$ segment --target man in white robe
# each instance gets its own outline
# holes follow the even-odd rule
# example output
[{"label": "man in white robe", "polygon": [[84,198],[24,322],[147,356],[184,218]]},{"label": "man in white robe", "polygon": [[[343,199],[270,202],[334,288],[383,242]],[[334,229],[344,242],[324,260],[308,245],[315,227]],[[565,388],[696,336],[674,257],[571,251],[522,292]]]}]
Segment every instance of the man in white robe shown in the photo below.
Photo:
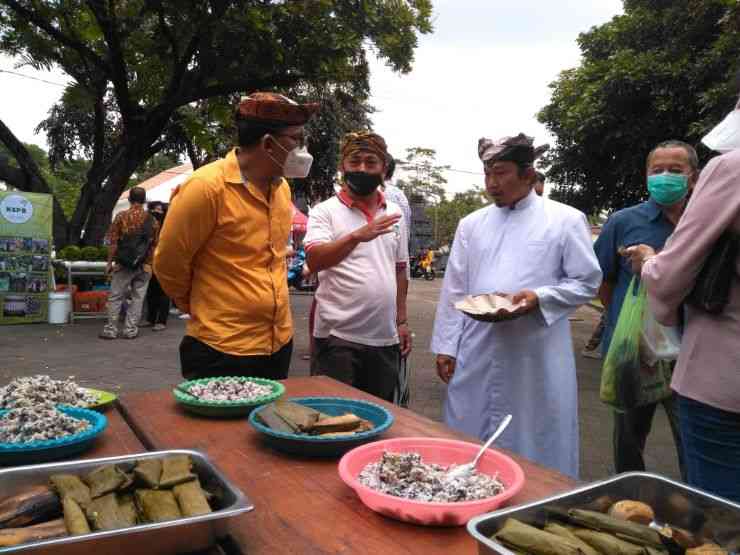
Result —
[{"label": "man in white robe", "polygon": [[[522,134],[495,142],[481,138],[478,151],[485,168],[486,188],[494,203],[460,220],[446,269],[441,297],[438,305],[431,348],[437,355],[437,372],[448,385],[443,415],[448,426],[485,440],[489,437],[506,414],[513,414],[512,423],[496,444],[576,478],[579,470],[579,443],[576,371],[568,315],[596,296],[602,276],[592,245],[590,230],[584,215],[573,208],[538,196],[533,189],[535,178],[533,162],[544,150],[533,148],[532,139]],[[466,296],[489,293],[514,294],[514,302],[523,304],[509,319],[493,323],[474,320],[453,307]]]}]

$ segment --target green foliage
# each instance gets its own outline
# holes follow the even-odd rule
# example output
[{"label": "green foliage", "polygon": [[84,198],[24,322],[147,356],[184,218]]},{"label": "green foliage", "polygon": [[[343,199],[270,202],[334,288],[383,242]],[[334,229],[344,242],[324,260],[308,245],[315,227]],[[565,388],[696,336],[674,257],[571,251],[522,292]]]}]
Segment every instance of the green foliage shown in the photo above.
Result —
[{"label": "green foliage", "polygon": [[332,195],[338,168],[340,146],[343,136],[349,132],[370,128],[369,114],[372,110],[367,103],[367,90],[360,86],[352,85],[348,86],[335,86],[311,87],[303,91],[302,99],[320,102],[322,109],[306,126],[306,133],[308,137],[308,148],[314,158],[310,174],[306,179],[292,181],[294,191],[305,194],[308,200],[313,201],[326,199]]},{"label": "green foliage", "polygon": [[444,187],[447,182],[443,172],[450,166],[441,166],[436,164],[436,150],[420,147],[407,148],[405,161],[398,163],[398,167],[408,173],[405,177],[398,179],[396,185],[403,190],[410,201],[421,199],[430,203],[438,203],[445,199],[445,192]]},{"label": "green foliage", "polygon": [[[703,135],[731,109],[735,102],[734,78],[740,55],[740,5],[734,0],[625,0],[624,14],[581,35],[578,40],[583,55],[580,67],[563,71],[552,85],[552,101],[540,111],[538,118],[557,139],[556,147],[543,159],[543,166],[549,165],[548,177],[555,185],[552,192],[554,198],[573,205],[590,214],[605,209],[616,209],[639,202],[646,196],[644,171],[647,153],[659,142],[675,138],[697,145]],[[700,153],[705,161],[710,153],[702,147]]]},{"label": "green foliage", "polygon": [[42,125],[50,141],[52,165],[84,157],[92,162],[65,240],[78,241],[84,232],[85,242],[100,242],[117,197],[129,186],[129,178],[156,153],[179,156],[186,154],[200,164],[224,149],[234,101],[239,95],[257,90],[282,90],[308,96],[318,88],[348,88],[363,103],[369,91],[368,52],[376,56],[397,72],[410,72],[419,34],[432,32],[432,0],[305,0],[301,1],[227,0],[216,2],[185,2],[172,0],[111,2],[6,0],[0,4],[0,51],[35,68],[59,67],[74,80]]},{"label": "green foliage", "polygon": [[90,246],[86,246],[80,249],[80,256],[82,260],[87,261],[94,261],[98,260],[99,255],[99,251],[98,247]]},{"label": "green foliage", "polygon": [[[81,188],[90,165],[88,161],[80,159],[72,159],[61,162],[53,168],[45,151],[37,145],[29,143],[23,143],[37,165],[43,177],[49,185],[52,192],[58,199],[68,218],[74,211]],[[0,142],[0,153],[9,157],[9,164],[17,168],[17,163],[13,160],[5,146]]]},{"label": "green foliage", "polygon": [[476,186],[464,192],[456,193],[451,200],[444,199],[438,204],[427,209],[427,213],[432,221],[437,220],[437,238],[435,243],[440,246],[452,243],[459,221],[466,216],[488,204],[488,200],[485,193],[482,188]]},{"label": "green foliage", "polygon": [[58,258],[62,260],[73,261],[77,261],[82,259],[82,253],[80,247],[73,245],[68,245],[62,249],[58,254]]}]

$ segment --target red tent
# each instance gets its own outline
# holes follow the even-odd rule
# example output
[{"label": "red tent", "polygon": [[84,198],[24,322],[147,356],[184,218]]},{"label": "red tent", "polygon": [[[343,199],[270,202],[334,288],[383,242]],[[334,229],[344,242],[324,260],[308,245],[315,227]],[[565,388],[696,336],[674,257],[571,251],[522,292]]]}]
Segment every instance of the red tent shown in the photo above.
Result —
[{"label": "red tent", "polygon": [[306,233],[307,227],[308,217],[304,214],[293,205],[293,210],[292,225],[291,230],[295,233]]}]

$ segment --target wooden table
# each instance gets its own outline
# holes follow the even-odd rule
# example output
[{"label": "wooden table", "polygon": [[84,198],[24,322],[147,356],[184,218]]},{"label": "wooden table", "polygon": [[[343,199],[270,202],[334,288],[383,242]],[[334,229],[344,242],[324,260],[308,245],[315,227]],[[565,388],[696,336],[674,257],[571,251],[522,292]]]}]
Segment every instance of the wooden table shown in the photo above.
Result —
[{"label": "wooden table", "polygon": [[116,402],[103,413],[106,417],[108,421],[108,425],[104,433],[97,438],[92,448],[80,455],[79,459],[88,459],[117,456],[121,456],[131,454],[145,452],[147,449],[138,438],[123,417],[119,410]]},{"label": "wooden table", "polygon": [[[147,449],[193,448],[206,452],[223,472],[249,497],[256,507],[254,512],[233,519],[229,530],[245,554],[296,554],[359,553],[400,554],[422,553],[426,555],[476,553],[475,543],[464,528],[433,528],[411,525],[383,517],[367,509],[338,476],[336,460],[320,460],[286,455],[268,448],[244,419],[232,420],[208,419],[187,414],[176,404],[169,390],[123,395],[119,407],[126,420]],[[383,405],[394,413],[395,423],[383,437],[429,436],[477,441],[410,411],[391,405],[327,377],[285,379],[286,396],[334,396],[367,399]],[[526,487],[512,500],[514,504],[538,499],[574,487],[574,480],[514,455],[527,477]]]}]

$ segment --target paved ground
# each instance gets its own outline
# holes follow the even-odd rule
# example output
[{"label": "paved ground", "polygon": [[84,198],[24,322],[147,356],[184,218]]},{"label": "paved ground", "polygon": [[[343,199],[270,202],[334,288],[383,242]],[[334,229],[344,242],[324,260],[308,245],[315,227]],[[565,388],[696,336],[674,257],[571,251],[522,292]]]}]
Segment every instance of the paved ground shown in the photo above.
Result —
[{"label": "paved ground", "polygon": [[[83,321],[72,326],[26,325],[0,328],[0,383],[5,383],[14,376],[41,373],[63,376],[74,375],[81,384],[120,392],[161,388],[180,381],[177,347],[184,331],[184,322],[174,318],[166,331],[157,333],[145,329],[137,340],[108,342],[96,338],[101,321]],[[437,298],[441,281],[428,282],[416,280],[411,285],[409,297],[410,324],[415,334],[415,349],[412,355],[411,408],[433,419],[440,419],[444,386],[436,376],[433,356],[428,350]],[[598,399],[600,362],[577,355],[579,387],[581,436],[581,477],[587,480],[605,477],[612,474],[611,413]],[[664,412],[658,411],[647,449],[646,458],[648,469],[674,478],[678,476],[676,457]],[[307,316],[311,300],[310,295],[296,294],[292,298],[296,330],[295,347],[291,370],[291,375],[307,375],[309,362],[305,358],[308,352]],[[581,308],[572,319],[574,343],[577,354],[589,338],[599,315],[591,308]]]}]

